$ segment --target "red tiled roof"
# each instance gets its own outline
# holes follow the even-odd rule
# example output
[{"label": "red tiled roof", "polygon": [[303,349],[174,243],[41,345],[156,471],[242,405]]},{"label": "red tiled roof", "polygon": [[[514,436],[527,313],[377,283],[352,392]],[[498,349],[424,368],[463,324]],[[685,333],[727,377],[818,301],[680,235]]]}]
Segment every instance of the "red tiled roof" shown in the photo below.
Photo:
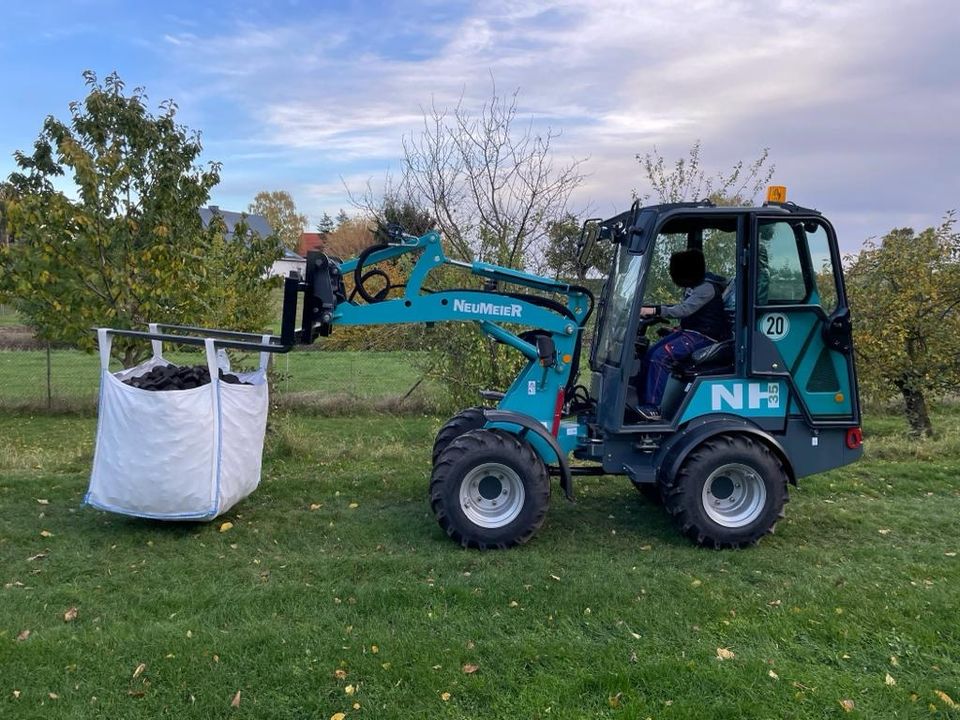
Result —
[{"label": "red tiled roof", "polygon": [[326,234],[317,232],[303,232],[300,236],[297,251],[300,256],[305,256],[308,251],[317,249],[322,250],[325,242]]}]

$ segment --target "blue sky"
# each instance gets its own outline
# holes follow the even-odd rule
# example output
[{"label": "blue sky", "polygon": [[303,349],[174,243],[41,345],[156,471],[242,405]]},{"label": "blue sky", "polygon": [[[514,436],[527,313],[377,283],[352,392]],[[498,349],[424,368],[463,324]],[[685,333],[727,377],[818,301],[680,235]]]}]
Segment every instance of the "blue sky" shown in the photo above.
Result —
[{"label": "blue sky", "polygon": [[386,173],[399,170],[403,136],[416,133],[426,106],[479,105],[490,96],[492,77],[501,93],[519,89],[521,117],[562,132],[556,146],[558,161],[585,157],[586,181],[571,199],[573,208],[605,216],[624,209],[643,180],[634,156],[656,147],[672,159],[701,139],[705,164],[720,170],[769,146],[777,171],[775,181],[788,185],[791,199],[821,209],[834,220],[847,250],[894,226],[935,224],[947,209],[960,207],[960,16],[954,2],[780,0],[760,3],[714,0],[622,2],[604,0],[448,2],[190,2],[38,1],[5,4],[0,44],[4,99],[0,122],[0,175],[13,170],[12,151],[29,148],[47,114],[67,117],[69,101],[83,98],[82,70],[118,71],[129,86],[143,85],[154,102],[173,97],[187,126],[202,131],[206,159],[223,162],[222,179],[211,201],[227,209],[244,209],[259,189],[287,189],[314,224],[322,213],[350,207],[344,185],[356,191],[380,186]]}]

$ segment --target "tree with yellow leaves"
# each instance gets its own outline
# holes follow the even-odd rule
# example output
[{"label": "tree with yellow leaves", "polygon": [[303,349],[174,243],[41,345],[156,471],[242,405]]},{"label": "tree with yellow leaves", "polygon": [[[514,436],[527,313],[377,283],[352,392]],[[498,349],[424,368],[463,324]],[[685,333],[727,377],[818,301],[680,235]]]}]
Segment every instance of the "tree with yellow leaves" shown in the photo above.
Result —
[{"label": "tree with yellow leaves", "polygon": [[863,391],[884,400],[896,392],[903,398],[905,414],[913,434],[924,436],[933,434],[927,404],[932,399],[960,388],[960,235],[954,230],[954,213],[949,213],[941,226],[928,228],[919,233],[909,228],[893,229],[878,243],[869,240],[857,256],[848,259],[847,284],[854,322],[859,378]]}]

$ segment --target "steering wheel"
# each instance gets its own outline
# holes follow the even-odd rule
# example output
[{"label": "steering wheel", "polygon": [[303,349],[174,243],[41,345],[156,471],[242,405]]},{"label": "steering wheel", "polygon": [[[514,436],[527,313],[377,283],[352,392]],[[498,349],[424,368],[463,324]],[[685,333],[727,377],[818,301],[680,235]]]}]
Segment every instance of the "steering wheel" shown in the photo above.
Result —
[{"label": "steering wheel", "polygon": [[651,327],[660,324],[669,324],[669,319],[654,315],[649,317],[641,317],[638,326],[638,337],[646,337],[647,330]]}]

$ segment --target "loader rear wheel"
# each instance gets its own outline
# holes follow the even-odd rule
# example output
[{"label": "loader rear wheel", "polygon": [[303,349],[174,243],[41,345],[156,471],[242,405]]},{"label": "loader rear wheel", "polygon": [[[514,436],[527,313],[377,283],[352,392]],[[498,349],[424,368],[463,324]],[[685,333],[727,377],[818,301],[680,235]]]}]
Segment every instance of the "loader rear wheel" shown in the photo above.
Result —
[{"label": "loader rear wheel", "polygon": [[431,506],[440,525],[449,536],[464,547],[482,549],[504,549],[527,542],[543,524],[549,504],[550,494],[549,477],[544,463],[529,443],[504,430],[494,429],[476,429],[465,433],[450,442],[441,452],[434,467],[430,487]]},{"label": "loader rear wheel", "polygon": [[773,532],[777,521],[784,516],[783,507],[787,499],[787,473],[780,459],[763,443],[753,438],[739,435],[728,435],[707,440],[691,452],[674,478],[667,478],[663,486],[664,504],[683,534],[703,546],[719,548],[738,548],[753,544],[766,535]]},{"label": "loader rear wheel", "polygon": [[482,408],[472,407],[463,410],[446,422],[437,434],[434,444],[432,456],[433,464],[436,465],[437,460],[444,449],[455,439],[472,430],[483,428],[486,423]]}]

